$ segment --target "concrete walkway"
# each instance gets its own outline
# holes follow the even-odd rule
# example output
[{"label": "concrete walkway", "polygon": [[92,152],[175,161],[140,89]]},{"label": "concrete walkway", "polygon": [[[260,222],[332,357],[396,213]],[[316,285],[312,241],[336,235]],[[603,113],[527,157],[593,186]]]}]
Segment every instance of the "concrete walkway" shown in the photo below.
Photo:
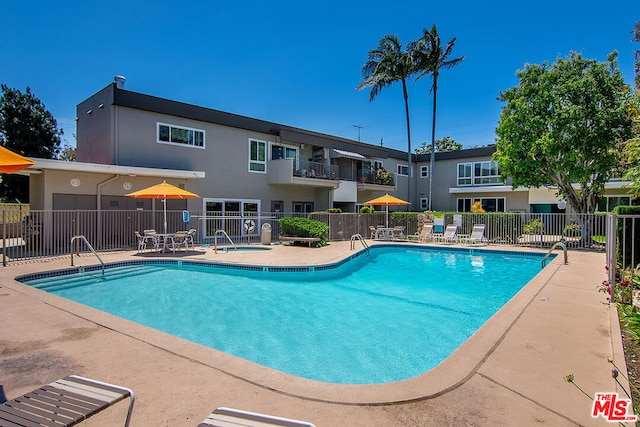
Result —
[{"label": "concrete walkway", "polygon": [[[606,303],[606,296],[596,290],[605,277],[605,254],[593,252],[569,252],[569,264],[564,266],[560,255],[451,356],[435,369],[418,377],[397,383],[377,385],[336,385],[298,378],[213,350],[34,289],[12,280],[19,275],[69,267],[69,258],[0,267],[0,383],[8,400],[71,373],[131,387],[137,395],[131,426],[196,426],[213,408],[225,406],[309,421],[319,426],[535,426],[613,425],[591,417],[591,401],[563,378],[573,373],[576,384],[588,393],[621,391],[616,388],[607,358],[612,357],[619,368],[626,370],[615,309]],[[335,242],[321,249],[278,245],[267,251],[216,253],[209,247],[174,255],[182,258],[263,265],[310,265],[331,263],[353,254],[349,242]],[[84,422],[82,426],[110,426],[123,424],[127,404],[119,404]],[[144,258],[156,255],[131,252],[103,255],[105,262]],[[85,255],[73,259],[76,266],[96,264],[96,257]]]}]

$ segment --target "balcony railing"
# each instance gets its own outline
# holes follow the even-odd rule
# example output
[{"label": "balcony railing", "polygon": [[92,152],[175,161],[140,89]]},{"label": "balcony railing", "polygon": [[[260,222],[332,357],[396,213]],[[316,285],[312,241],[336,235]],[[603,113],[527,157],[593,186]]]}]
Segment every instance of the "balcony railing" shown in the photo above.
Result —
[{"label": "balcony railing", "polygon": [[[336,165],[329,165],[321,162],[305,161],[299,161],[296,167],[295,159],[291,158],[273,160],[268,162],[268,180],[270,184],[301,184],[295,181],[296,178],[303,178],[316,180],[320,183],[324,180],[336,181],[334,180],[355,181],[365,184],[369,184],[389,186],[395,186],[395,175],[390,173],[379,174],[370,172],[364,172],[355,170],[351,171],[346,171],[342,170]],[[309,181],[307,184],[312,185]]]}]

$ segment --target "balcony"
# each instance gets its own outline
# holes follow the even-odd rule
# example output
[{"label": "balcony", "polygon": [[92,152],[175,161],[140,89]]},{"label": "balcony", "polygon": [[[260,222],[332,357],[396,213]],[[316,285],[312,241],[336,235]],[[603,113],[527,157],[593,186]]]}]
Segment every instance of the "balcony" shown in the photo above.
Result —
[{"label": "balcony", "polygon": [[269,184],[299,185],[332,188],[337,188],[339,184],[337,173],[333,168],[322,163],[312,162],[299,162],[299,168],[295,167],[295,159],[291,158],[284,158],[282,159],[272,160],[267,163],[267,179]]},{"label": "balcony", "polygon": [[381,175],[374,172],[365,172],[356,166],[361,162],[354,162],[346,168],[344,163],[329,165],[324,163],[307,161],[299,161],[299,168],[295,168],[296,161],[292,158],[286,158],[269,161],[267,165],[268,184],[302,185],[331,188],[337,188],[340,181],[348,181],[357,182],[358,191],[368,190],[389,191],[395,187],[395,174],[386,173]]}]

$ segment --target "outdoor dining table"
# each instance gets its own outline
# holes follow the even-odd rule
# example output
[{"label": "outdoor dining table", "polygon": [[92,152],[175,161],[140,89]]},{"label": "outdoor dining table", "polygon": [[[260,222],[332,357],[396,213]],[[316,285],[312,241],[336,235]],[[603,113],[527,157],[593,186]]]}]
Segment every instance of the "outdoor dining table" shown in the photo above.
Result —
[{"label": "outdoor dining table", "polygon": [[174,237],[176,233],[158,233],[154,234],[158,239],[159,251],[161,245],[161,249],[162,253],[165,253],[167,245],[173,242],[173,237]]},{"label": "outdoor dining table", "polygon": [[383,240],[392,240],[394,235],[393,232],[393,228],[382,227],[378,227],[377,230],[378,238],[382,239]]}]

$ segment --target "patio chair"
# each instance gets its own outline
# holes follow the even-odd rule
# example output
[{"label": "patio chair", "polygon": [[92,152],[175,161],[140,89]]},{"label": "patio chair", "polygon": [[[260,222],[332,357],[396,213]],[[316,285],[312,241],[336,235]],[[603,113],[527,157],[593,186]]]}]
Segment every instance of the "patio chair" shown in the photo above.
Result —
[{"label": "patio chair", "polygon": [[189,237],[188,232],[182,231],[181,232],[177,232],[171,239],[171,248],[173,253],[175,254],[176,248],[183,246],[185,247],[185,251],[188,251],[188,242]]},{"label": "patio chair", "polygon": [[154,250],[158,251],[159,245],[157,236],[149,234],[150,235],[142,235],[137,231],[134,232],[138,241],[138,253],[142,253],[143,251],[147,249],[149,243],[153,246]]},{"label": "patio chair", "polygon": [[378,239],[379,237],[378,231],[376,227],[372,226],[369,226],[370,235],[370,239]]},{"label": "patio chair", "polygon": [[424,224],[420,233],[416,233],[412,235],[407,235],[408,240],[414,240],[418,242],[425,242],[429,241],[433,239],[433,224]]},{"label": "patio chair", "polygon": [[295,427],[316,427],[312,423],[251,412],[224,407],[220,407],[215,410],[204,420],[197,427],[225,427],[229,426],[245,427],[272,426]]},{"label": "patio chair", "polygon": [[485,228],[485,224],[475,224],[473,228],[470,236],[466,237],[459,238],[460,243],[471,244],[488,244],[488,239],[484,236]]},{"label": "patio chair", "polygon": [[188,230],[187,235],[188,235],[187,240],[187,247],[188,249],[188,244],[191,244],[192,248],[195,249],[195,242],[194,237],[197,232],[197,230],[192,228]]},{"label": "patio chair", "polygon": [[125,427],[129,424],[135,400],[134,392],[127,388],[74,375],[70,375],[0,405],[0,426],[73,426],[114,404],[126,398],[130,398],[129,408],[124,425]]},{"label": "patio chair", "polygon": [[391,234],[393,239],[400,239],[404,238],[404,231],[406,227],[404,226],[394,226],[392,230],[391,229]]},{"label": "patio chair", "polygon": [[434,242],[439,243],[453,243],[457,242],[457,235],[456,237],[457,229],[457,225],[453,224],[449,224],[442,235],[434,235]]}]

